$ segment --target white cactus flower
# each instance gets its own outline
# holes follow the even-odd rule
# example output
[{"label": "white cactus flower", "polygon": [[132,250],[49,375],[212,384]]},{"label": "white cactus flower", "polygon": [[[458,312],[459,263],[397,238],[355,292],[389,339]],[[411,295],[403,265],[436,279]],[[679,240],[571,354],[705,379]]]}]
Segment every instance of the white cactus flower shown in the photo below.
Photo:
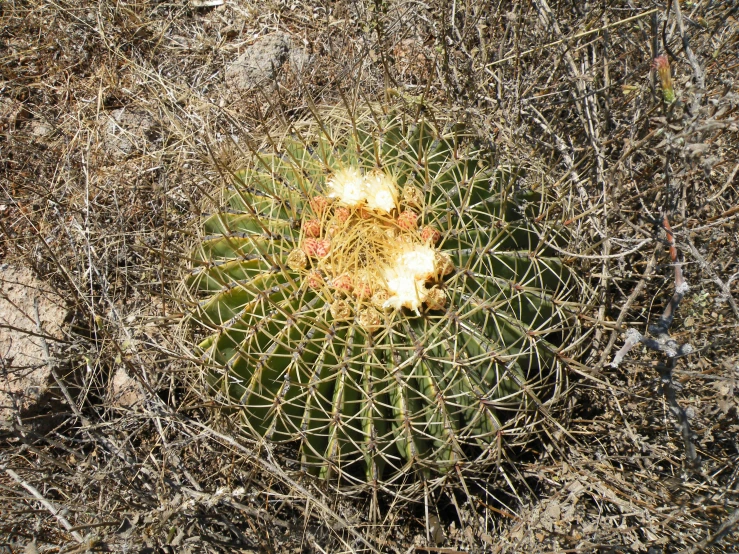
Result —
[{"label": "white cactus flower", "polygon": [[383,173],[375,173],[365,177],[366,200],[369,208],[382,213],[388,213],[395,209],[397,204],[399,194],[397,185],[391,177]]},{"label": "white cactus flower", "polygon": [[349,167],[338,171],[328,180],[328,196],[339,200],[342,205],[354,208],[360,207],[365,203],[368,208],[380,213],[390,213],[397,205],[399,193],[397,185],[392,177],[379,171],[363,176],[357,168]]},{"label": "white cactus flower", "polygon": [[358,169],[350,167],[337,171],[330,179],[327,184],[329,192],[328,197],[338,199],[340,203],[349,207],[359,207],[366,199],[366,190],[364,178]]},{"label": "white cactus flower", "polygon": [[383,275],[387,284],[387,288],[391,295],[385,302],[383,308],[399,309],[405,307],[419,313],[419,309],[426,300],[429,292],[425,285],[428,280],[434,276],[435,270],[435,251],[426,245],[399,243],[399,249],[394,259],[393,265],[385,270]]}]

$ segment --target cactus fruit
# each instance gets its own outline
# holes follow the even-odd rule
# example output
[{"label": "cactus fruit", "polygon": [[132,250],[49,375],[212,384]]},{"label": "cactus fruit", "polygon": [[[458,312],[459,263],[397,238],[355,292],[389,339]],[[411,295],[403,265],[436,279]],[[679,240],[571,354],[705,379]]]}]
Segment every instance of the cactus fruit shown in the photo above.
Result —
[{"label": "cactus fruit", "polygon": [[193,318],[208,331],[196,350],[206,365],[209,384],[238,416],[247,434],[274,442],[297,442],[302,469],[321,477],[339,479],[342,485],[391,487],[421,482],[441,482],[448,473],[476,472],[500,459],[505,448],[524,445],[548,418],[566,383],[562,350],[575,343],[581,281],[552,248],[566,235],[536,220],[548,204],[541,192],[521,188],[522,169],[495,164],[492,148],[482,145],[460,127],[435,120],[430,110],[395,109],[380,114],[376,108],[353,114],[344,109],[327,110],[253,152],[252,160],[223,192],[223,206],[204,221],[205,236],[195,249],[188,285],[199,299]]}]

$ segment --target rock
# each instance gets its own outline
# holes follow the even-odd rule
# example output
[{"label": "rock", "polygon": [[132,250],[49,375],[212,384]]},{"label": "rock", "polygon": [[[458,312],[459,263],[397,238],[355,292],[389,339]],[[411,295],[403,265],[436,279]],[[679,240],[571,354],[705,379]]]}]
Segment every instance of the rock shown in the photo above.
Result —
[{"label": "rock", "polygon": [[134,378],[130,376],[124,367],[120,366],[116,371],[110,385],[110,401],[112,405],[122,408],[131,408],[138,405],[143,405],[146,399],[145,395],[141,388]]},{"label": "rock", "polygon": [[118,161],[137,152],[145,152],[149,142],[156,141],[158,134],[154,121],[150,116],[138,110],[127,108],[120,108],[110,112],[107,120],[104,125],[102,141],[105,152]]},{"label": "rock", "polygon": [[56,345],[54,338],[62,339],[64,322],[67,312],[63,302],[47,285],[35,278],[29,269],[5,264],[0,266],[0,422],[6,422],[14,417],[32,415],[46,407],[53,379],[36,325],[34,303],[38,301],[38,310],[41,322],[41,331],[47,337],[46,341],[52,356]]},{"label": "rock", "polygon": [[54,130],[51,125],[44,121],[34,120],[30,125],[30,134],[35,138],[43,138],[48,137],[52,135]]},{"label": "rock", "polygon": [[289,36],[279,31],[259,38],[244,53],[228,66],[225,72],[225,80],[228,88],[236,92],[246,92],[259,85],[264,85],[275,79],[279,69],[288,61],[296,72],[301,72],[308,63],[308,55],[301,49],[295,48]]}]

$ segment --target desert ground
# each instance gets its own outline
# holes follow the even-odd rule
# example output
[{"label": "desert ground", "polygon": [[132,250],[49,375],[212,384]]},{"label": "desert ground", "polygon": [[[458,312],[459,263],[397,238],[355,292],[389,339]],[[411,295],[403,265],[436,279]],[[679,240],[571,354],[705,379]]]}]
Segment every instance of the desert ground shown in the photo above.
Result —
[{"label": "desert ground", "polygon": [[[487,2],[372,0],[314,2],[231,0],[2,0],[0,9],[0,552],[162,552],[623,553],[732,552],[739,542],[739,8],[734,1]],[[444,488],[413,503],[391,495],[347,494],[298,470],[291,445],[259,444],[243,435],[213,404],[192,361],[192,331],[183,322],[182,281],[208,200],[240,162],[241,146],[308,114],[315,106],[335,106],[347,97],[383,104],[393,98],[426,103],[467,125],[516,163],[532,168],[558,197],[556,216],[573,231],[568,261],[587,280],[594,299],[581,321],[588,330],[588,349],[569,366],[569,390],[556,427],[490,474]],[[370,512],[379,501],[381,518]]]}]

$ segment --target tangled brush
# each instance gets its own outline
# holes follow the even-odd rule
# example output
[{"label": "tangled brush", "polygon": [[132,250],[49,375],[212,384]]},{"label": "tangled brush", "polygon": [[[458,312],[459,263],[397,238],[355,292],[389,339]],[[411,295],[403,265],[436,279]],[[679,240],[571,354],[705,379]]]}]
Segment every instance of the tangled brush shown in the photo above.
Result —
[{"label": "tangled brush", "polygon": [[417,106],[413,109],[326,110],[293,127],[279,139],[271,137],[223,191],[222,206],[204,221],[205,236],[195,250],[188,285],[199,301],[192,317],[208,334],[196,348],[216,397],[236,413],[246,434],[273,442],[296,442],[303,470],[325,479],[336,479],[345,487],[409,490],[419,483],[438,484],[449,474],[477,473],[504,457],[506,449],[524,445],[546,425],[566,386],[565,358],[576,355],[583,282],[556,253],[556,245],[568,239],[562,229],[545,221],[550,199],[540,190],[522,188],[523,168],[496,164],[494,151],[460,126],[439,120],[432,111]]}]

